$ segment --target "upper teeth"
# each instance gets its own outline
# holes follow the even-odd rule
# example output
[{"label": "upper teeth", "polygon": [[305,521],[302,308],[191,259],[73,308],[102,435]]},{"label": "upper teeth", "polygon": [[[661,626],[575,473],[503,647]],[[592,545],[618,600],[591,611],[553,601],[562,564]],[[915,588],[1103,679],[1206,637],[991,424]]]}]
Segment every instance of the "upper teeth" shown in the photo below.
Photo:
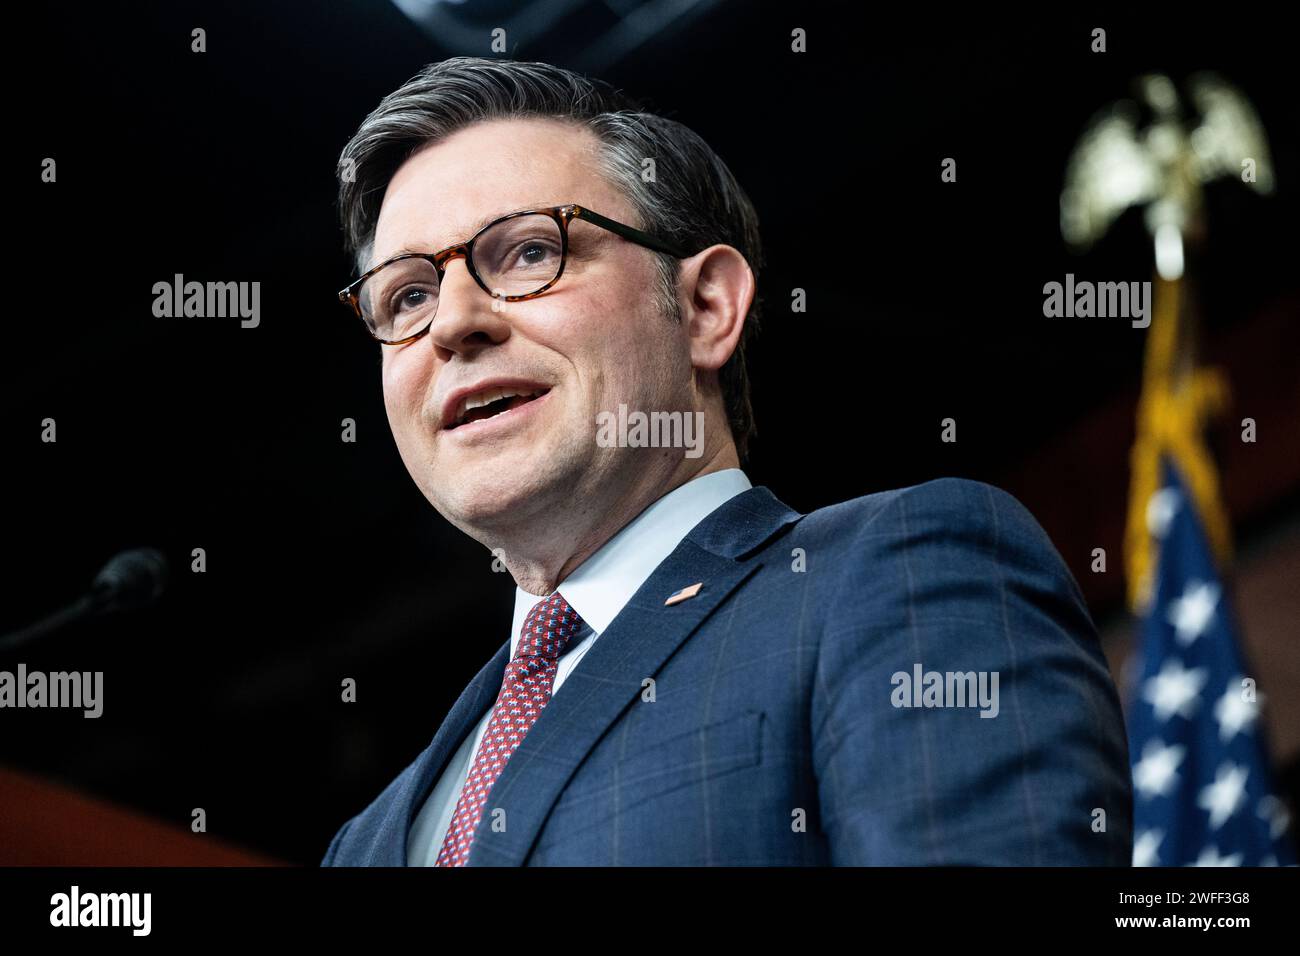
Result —
[{"label": "upper teeth", "polygon": [[533,397],[542,393],[545,389],[527,390],[512,388],[489,388],[468,397],[462,401],[456,417],[458,421],[469,411],[475,408],[484,406],[504,398],[515,396]]}]

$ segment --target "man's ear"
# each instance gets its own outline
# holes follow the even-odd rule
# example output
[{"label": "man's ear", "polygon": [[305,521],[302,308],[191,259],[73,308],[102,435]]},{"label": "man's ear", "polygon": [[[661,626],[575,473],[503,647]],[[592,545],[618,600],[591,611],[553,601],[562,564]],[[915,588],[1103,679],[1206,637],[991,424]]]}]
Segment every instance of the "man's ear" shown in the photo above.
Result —
[{"label": "man's ear", "polygon": [[698,370],[717,371],[728,361],[737,346],[756,288],[753,272],[743,255],[733,247],[719,243],[682,262],[679,284],[680,293],[685,300],[682,311],[683,324],[689,338],[692,365]]}]

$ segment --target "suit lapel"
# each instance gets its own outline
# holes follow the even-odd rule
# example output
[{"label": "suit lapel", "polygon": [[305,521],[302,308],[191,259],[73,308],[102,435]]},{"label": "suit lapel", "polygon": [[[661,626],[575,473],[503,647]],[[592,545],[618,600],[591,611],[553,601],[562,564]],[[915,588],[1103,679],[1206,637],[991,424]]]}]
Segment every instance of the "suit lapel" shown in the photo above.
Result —
[{"label": "suit lapel", "polygon": [[[514,866],[523,864],[562,789],[592,747],[642,691],[642,680],[657,673],[664,662],[685,642],[730,593],[762,565],[750,555],[781,528],[802,517],[760,485],[730,499],[704,519],[656,569],[596,641],[510,757],[494,785],[471,847],[469,865]],[[665,607],[668,596],[700,581],[702,587],[692,598]],[[505,809],[505,828],[493,829],[493,808]],[[498,690],[506,662],[503,658],[495,671]]]},{"label": "suit lapel", "polygon": [[418,757],[413,774],[395,797],[381,825],[370,865],[407,866],[408,836],[416,812],[427,796],[452,755],[499,695],[506,665],[509,660],[510,641],[507,640],[464,690],[443,722],[429,747]]}]

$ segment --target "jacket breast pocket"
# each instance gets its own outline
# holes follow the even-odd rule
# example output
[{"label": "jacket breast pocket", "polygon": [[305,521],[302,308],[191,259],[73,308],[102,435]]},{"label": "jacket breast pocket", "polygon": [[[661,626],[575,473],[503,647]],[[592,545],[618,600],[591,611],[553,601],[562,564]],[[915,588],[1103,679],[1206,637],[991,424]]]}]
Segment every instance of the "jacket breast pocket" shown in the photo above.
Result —
[{"label": "jacket breast pocket", "polygon": [[551,823],[564,823],[560,830],[587,829],[633,809],[650,800],[692,786],[701,786],[762,763],[763,712],[748,711],[639,747],[632,746],[624,756],[616,760],[597,778],[568,789],[555,808]]}]

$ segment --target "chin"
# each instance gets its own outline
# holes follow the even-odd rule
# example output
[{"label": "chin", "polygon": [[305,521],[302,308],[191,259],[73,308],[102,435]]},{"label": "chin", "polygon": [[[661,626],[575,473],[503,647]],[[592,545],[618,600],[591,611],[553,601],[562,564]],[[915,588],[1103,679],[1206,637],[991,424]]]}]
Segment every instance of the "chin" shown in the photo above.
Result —
[{"label": "chin", "polygon": [[528,513],[555,502],[570,499],[584,472],[592,463],[583,460],[577,433],[556,429],[531,429],[499,442],[484,442],[460,447],[439,442],[429,453],[422,468],[427,477],[426,496],[440,513],[459,526],[490,528],[515,524]]},{"label": "chin", "polygon": [[499,460],[491,460],[475,466],[456,469],[456,478],[442,484],[427,496],[441,514],[463,530],[509,526],[519,520],[522,510],[545,499],[547,483],[531,463],[511,461],[509,456],[501,456]]}]

